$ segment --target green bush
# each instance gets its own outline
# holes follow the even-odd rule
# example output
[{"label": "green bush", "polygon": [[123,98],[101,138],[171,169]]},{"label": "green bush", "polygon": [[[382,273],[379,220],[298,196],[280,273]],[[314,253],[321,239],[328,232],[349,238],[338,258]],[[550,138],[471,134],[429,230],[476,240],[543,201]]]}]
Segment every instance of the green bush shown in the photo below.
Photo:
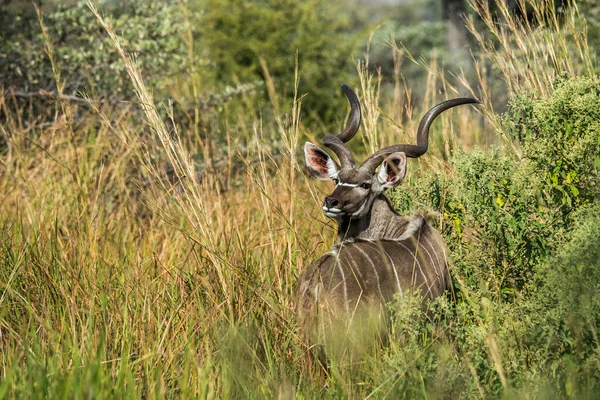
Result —
[{"label": "green bush", "polygon": [[[175,97],[178,121],[188,119],[191,107],[216,108],[228,101],[254,92],[267,78],[261,59],[275,83],[280,111],[284,113],[294,93],[296,60],[298,54],[299,96],[310,93],[303,99],[305,114],[323,119],[325,123],[341,121],[346,111],[347,101],[337,88],[344,82],[351,84],[356,80],[353,61],[358,45],[365,23],[351,0],[340,2],[313,0],[307,2],[298,0],[246,2],[235,0],[212,0],[177,3],[154,0],[136,0],[117,7],[109,2],[102,5],[101,12],[106,12],[126,51],[135,55],[138,67],[159,102]],[[133,91],[123,63],[103,29],[84,2],[50,6],[43,16],[52,48],[52,54],[65,95],[76,95],[81,92],[113,100],[132,100]],[[56,79],[47,51],[47,43],[35,15],[30,13],[29,17],[20,19],[22,29],[16,29],[11,25],[0,32],[7,39],[0,42],[0,83],[19,92],[57,91]],[[270,105],[264,86],[256,98],[245,99],[245,113],[250,112],[248,105],[252,103],[252,109]]]},{"label": "green bush", "polygon": [[202,44],[214,69],[217,80],[228,84],[265,79],[260,60],[264,61],[280,92],[290,99],[294,92],[295,60],[297,53],[299,65],[299,95],[310,93],[303,101],[303,108],[310,114],[339,119],[346,109],[346,101],[337,89],[341,83],[349,82],[355,74],[352,64],[352,57],[357,46],[358,33],[364,24],[355,12],[351,0],[336,2],[322,0],[301,1],[297,0],[266,0],[250,2],[235,0],[207,0],[202,13],[198,13]]},{"label": "green bush", "polygon": [[532,94],[523,94],[512,99],[508,111],[501,117],[503,134],[514,140],[514,151],[502,155],[499,150],[456,152],[451,161],[454,174],[428,173],[417,182],[409,178],[406,186],[397,190],[391,196],[401,213],[423,207],[443,212],[443,232],[452,254],[454,279],[459,301],[456,307],[454,323],[448,333],[448,340],[461,350],[473,369],[465,372],[465,362],[457,364],[445,360],[440,352],[431,350],[427,353],[436,367],[430,373],[435,375],[455,369],[467,380],[474,371],[481,385],[492,393],[502,394],[503,388],[499,367],[510,380],[507,384],[539,395],[582,396],[595,392],[600,378],[600,360],[598,332],[600,325],[600,204],[598,200],[600,137],[600,79],[577,77],[555,81],[553,91],[547,98],[537,98]]},{"label": "green bush", "polygon": [[[571,214],[599,196],[600,146],[600,79],[579,77],[555,81],[554,92],[548,98],[536,99],[530,94],[524,94],[512,99],[508,111],[501,117],[504,134],[515,141],[516,152],[502,156],[498,150],[457,152],[451,161],[455,176],[449,177],[440,174],[427,177],[427,182],[418,186],[430,189],[416,192],[410,189],[398,191],[394,196],[399,207],[405,211],[421,204],[444,212],[446,232],[453,250],[476,255],[476,259],[485,260],[485,270],[494,272],[489,278],[501,279],[499,286],[504,289],[521,289],[531,280],[535,267],[553,254],[557,235],[572,228]],[[460,240],[466,229],[469,240]],[[477,244],[473,249],[473,238]]]},{"label": "green bush", "polygon": [[[82,92],[105,98],[131,98],[131,84],[124,68],[122,60],[97,20],[84,2],[79,2],[75,5],[59,5],[44,16],[44,24],[47,28],[56,66],[60,72],[64,94],[73,95]],[[126,50],[135,54],[138,65],[145,76],[158,77],[162,79],[149,79],[155,90],[165,90],[171,83],[170,79],[187,70],[187,53],[182,37],[184,27],[179,7],[175,4],[156,1],[135,0],[117,8],[108,9],[114,29],[118,32]],[[49,57],[46,52],[46,42],[39,25],[30,19],[23,22],[31,28],[7,34],[7,40],[0,43],[0,80],[20,91],[56,90],[56,83]]]},{"label": "green bush", "polygon": [[552,97],[532,100],[530,94],[523,94],[512,99],[508,110],[503,119],[504,129],[512,139],[517,140],[522,147],[522,158],[531,162],[531,169],[541,180],[540,194],[546,206],[559,208],[564,218],[580,205],[589,202],[600,194],[598,175],[600,168],[600,79],[583,77],[558,79],[555,83]]},{"label": "green bush", "polygon": [[594,387],[589,384],[600,380],[600,350],[598,346],[598,330],[600,326],[600,249],[598,245],[600,238],[600,202],[582,207],[571,216],[574,229],[560,236],[560,243],[556,248],[552,257],[540,266],[537,277],[540,287],[533,295],[527,311],[532,315],[539,315],[540,319],[526,341],[538,348],[550,348],[545,361],[549,369],[556,371],[565,382],[565,391],[574,391],[577,387],[588,391]]}]

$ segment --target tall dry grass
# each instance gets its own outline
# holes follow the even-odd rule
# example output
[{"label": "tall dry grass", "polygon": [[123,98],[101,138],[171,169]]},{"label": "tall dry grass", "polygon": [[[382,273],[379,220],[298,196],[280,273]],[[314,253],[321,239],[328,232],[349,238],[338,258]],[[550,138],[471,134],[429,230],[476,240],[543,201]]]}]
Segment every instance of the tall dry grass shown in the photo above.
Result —
[{"label": "tall dry grass", "polygon": [[[169,105],[156,105],[136,65],[105,18],[89,3],[122,57],[134,86],[137,103],[121,107],[89,100],[90,111],[62,100],[55,104],[54,118],[39,124],[34,118],[23,120],[24,110],[16,110],[9,95],[0,94],[0,111],[5,118],[1,128],[7,144],[0,162],[0,250],[0,347],[0,397],[157,397],[315,397],[324,395],[348,397],[383,396],[399,386],[408,369],[388,376],[385,361],[367,360],[360,380],[339,373],[326,382],[305,373],[304,345],[296,333],[291,297],[298,274],[332,245],[335,226],[321,214],[318,205],[330,186],[310,180],[298,160],[302,137],[318,143],[324,132],[316,132],[302,124],[302,93],[295,94],[289,117],[277,115],[274,125],[240,115],[247,129],[224,127],[226,160],[216,160],[213,141],[200,131],[181,131],[176,122],[162,119],[161,106],[169,113]],[[501,71],[509,91],[544,90],[556,74],[591,70],[593,64],[580,33],[575,43],[581,57],[572,59],[570,39],[577,32],[576,8],[564,24],[551,24],[543,31],[504,15],[506,25],[497,25],[482,1],[472,4],[500,45],[499,49],[477,33],[485,59],[478,61],[479,83],[469,85],[463,76],[462,83],[478,98],[484,99],[484,116],[494,117],[487,76],[482,69],[490,63]],[[413,105],[410,88],[401,78],[402,49],[392,46],[397,62],[393,103],[380,105],[380,78],[370,72],[368,58],[356,66],[361,82],[359,93],[365,111],[363,156],[384,145],[401,141],[412,142],[414,129],[424,111],[441,100],[440,87],[452,98],[460,90],[449,83],[434,59],[425,66],[430,71],[424,104]],[[447,169],[447,157],[453,147],[479,145],[483,137],[479,114],[462,110],[444,114],[434,128],[433,145],[428,157],[418,163],[423,168]],[[477,391],[483,398],[491,389],[480,385],[475,367],[469,364]],[[275,82],[266,82],[275,111],[279,108]],[[501,372],[502,356],[491,349],[490,354]],[[263,146],[272,137],[279,137],[280,147]],[[191,74],[193,93],[201,91],[201,84]],[[555,49],[551,55],[543,55],[541,45]],[[449,346],[448,357],[458,357],[461,353]],[[200,166],[193,159],[196,154],[204,156]],[[197,119],[211,118],[196,110]],[[56,82],[60,88],[60,71],[56,68]]]}]

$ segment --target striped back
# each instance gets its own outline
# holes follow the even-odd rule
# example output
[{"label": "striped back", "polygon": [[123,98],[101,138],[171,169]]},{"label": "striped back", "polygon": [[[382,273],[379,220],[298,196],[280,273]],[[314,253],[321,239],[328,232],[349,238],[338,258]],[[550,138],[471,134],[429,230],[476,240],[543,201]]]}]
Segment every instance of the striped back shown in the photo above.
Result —
[{"label": "striped back", "polygon": [[361,239],[349,240],[338,245],[331,251],[313,263],[300,277],[296,293],[296,303],[300,325],[307,334],[318,315],[324,308],[340,317],[355,316],[358,309],[364,307],[385,309],[385,305],[398,294],[403,295],[407,292],[419,291],[424,298],[433,299],[443,294],[450,284],[445,245],[439,233],[428,224],[421,216],[415,225],[398,239],[367,240]]}]

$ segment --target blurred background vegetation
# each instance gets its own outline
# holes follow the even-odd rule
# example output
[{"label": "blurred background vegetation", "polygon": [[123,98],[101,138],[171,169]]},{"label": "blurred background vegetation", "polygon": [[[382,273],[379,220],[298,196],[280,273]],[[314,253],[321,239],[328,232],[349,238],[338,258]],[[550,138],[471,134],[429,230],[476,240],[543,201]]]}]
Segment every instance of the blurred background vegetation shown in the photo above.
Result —
[{"label": "blurred background vegetation", "polygon": [[[428,72],[422,67],[433,59],[450,75],[464,71],[470,80],[475,78],[471,57],[479,51],[464,23],[465,18],[478,17],[466,0],[326,1],[241,1],[229,0],[169,1],[134,0],[123,3],[104,1],[99,3],[120,36],[126,49],[136,55],[137,62],[159,102],[172,99],[184,117],[197,104],[219,109],[227,103],[235,104],[243,94],[251,94],[246,100],[255,104],[257,113],[270,115],[272,106],[265,83],[267,77],[272,78],[277,88],[278,102],[284,109],[294,95],[295,63],[299,65],[298,90],[301,95],[311,94],[303,100],[308,118],[318,121],[328,128],[340,120],[339,110],[345,108],[345,99],[335,89],[340,83],[357,84],[355,65],[369,50],[371,72],[379,71],[383,85],[391,87],[398,78],[390,45],[392,41],[401,47],[402,78],[418,101],[426,90],[415,82],[422,82]],[[130,101],[131,87],[122,62],[84,2],[49,0],[40,3],[56,66],[61,72],[63,95],[77,96],[83,93],[112,102]],[[5,0],[0,15],[0,79],[5,91],[12,90],[24,98],[40,91],[54,93],[58,90],[35,9],[29,1]],[[579,11],[587,20],[591,48],[599,45],[599,5],[590,0],[578,1]],[[521,12],[517,0],[509,0],[506,5],[512,12],[535,23],[533,12]],[[558,11],[567,4],[566,0],[552,0]],[[507,103],[505,98],[494,99],[499,105]],[[498,72],[490,69],[490,76]]]},{"label": "blurred background vegetation", "polygon": [[[592,0],[563,0],[252,1],[220,0],[94,2],[109,25],[105,26],[85,2],[41,1],[38,12],[29,1],[3,0],[0,10],[0,350],[0,397],[189,398],[340,397],[441,398],[594,398],[600,385],[600,253],[600,86],[597,51],[600,45],[600,4]],[[338,87],[342,82],[356,88],[363,106],[363,126],[352,147],[360,157],[382,145],[414,141],[414,129],[421,115],[436,102],[466,94],[483,100],[478,111],[466,108],[443,114],[432,128],[431,146],[427,156],[410,163],[407,181],[390,195],[400,213],[431,210],[451,252],[457,302],[438,301],[425,319],[417,303],[401,300],[392,310],[393,329],[402,337],[356,365],[335,365],[328,380],[306,374],[304,343],[297,337],[291,297],[298,274],[334,243],[334,226],[317,207],[330,187],[309,179],[300,161],[303,140],[320,142],[324,134],[342,129],[348,106]]]}]

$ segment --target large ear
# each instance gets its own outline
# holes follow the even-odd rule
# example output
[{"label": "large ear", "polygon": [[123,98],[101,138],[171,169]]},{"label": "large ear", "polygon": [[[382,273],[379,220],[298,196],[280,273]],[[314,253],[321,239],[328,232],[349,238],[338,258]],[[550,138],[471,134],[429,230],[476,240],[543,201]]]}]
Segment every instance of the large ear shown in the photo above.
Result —
[{"label": "large ear", "polygon": [[315,177],[321,180],[328,180],[337,178],[339,168],[337,165],[325,151],[319,147],[309,142],[306,142],[304,148],[306,164],[311,174]]},{"label": "large ear", "polygon": [[399,185],[404,179],[406,172],[407,159],[404,152],[396,152],[388,156],[381,165],[378,175],[378,179],[384,189],[393,188]]}]

